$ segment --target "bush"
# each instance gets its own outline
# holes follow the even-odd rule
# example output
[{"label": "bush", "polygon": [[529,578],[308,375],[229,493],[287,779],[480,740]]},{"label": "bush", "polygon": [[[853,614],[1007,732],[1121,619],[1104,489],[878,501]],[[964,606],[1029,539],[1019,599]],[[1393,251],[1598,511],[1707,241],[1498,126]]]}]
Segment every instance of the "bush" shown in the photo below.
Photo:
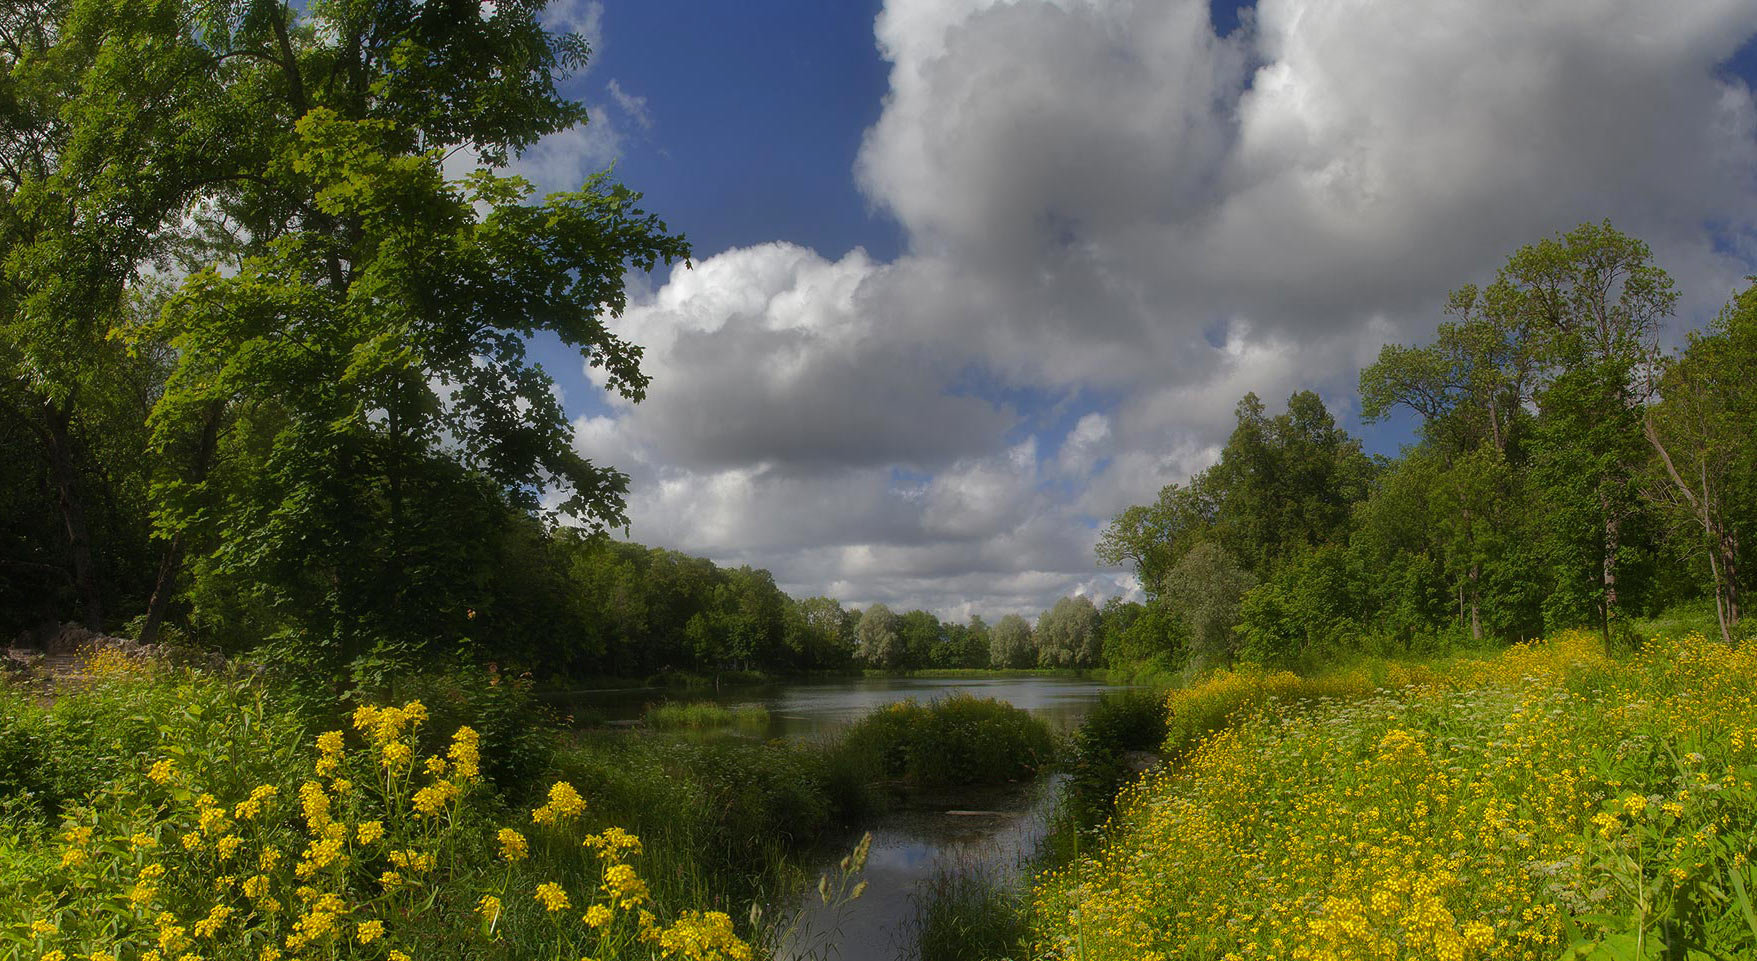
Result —
[{"label": "bush", "polygon": [[1030,777],[1055,758],[1054,738],[1047,724],[1023,710],[995,700],[960,693],[925,706],[908,699],[874,712],[849,728],[836,750],[873,763],[879,776],[918,786],[942,786],[1000,782]]},{"label": "bush", "polygon": [[825,753],[811,746],[728,737],[706,740],[632,732],[587,734],[556,753],[554,775],[577,784],[592,801],[587,817],[591,822],[622,825],[644,837],[656,892],[707,906],[741,910],[792,880],[785,856],[825,838],[861,808],[844,807]]},{"label": "bush", "polygon": [[1129,752],[1154,751],[1162,746],[1167,734],[1167,711],[1164,693],[1148,690],[1127,690],[1105,694],[1091,709],[1070,739],[1069,773],[1060,817],[1071,819],[1076,829],[1090,828],[1101,822],[1113,809],[1117,793],[1135,772],[1128,759]]}]

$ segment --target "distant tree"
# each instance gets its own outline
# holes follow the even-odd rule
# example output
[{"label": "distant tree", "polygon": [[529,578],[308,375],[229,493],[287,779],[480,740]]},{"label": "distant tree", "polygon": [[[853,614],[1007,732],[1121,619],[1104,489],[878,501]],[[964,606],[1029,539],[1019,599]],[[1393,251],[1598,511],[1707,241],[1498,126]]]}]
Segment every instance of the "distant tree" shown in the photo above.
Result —
[{"label": "distant tree", "polygon": [[1045,666],[1070,667],[1085,667],[1097,664],[1101,639],[1099,635],[1099,612],[1087,597],[1062,597],[1051,608],[1040,615],[1035,633],[1039,664]]},{"label": "distant tree", "polygon": [[949,663],[947,637],[944,626],[933,613],[922,610],[910,610],[899,617],[897,629],[903,651],[899,663],[888,666],[899,667],[954,666]]},{"label": "distant tree", "polygon": [[1216,465],[1192,477],[1187,485],[1167,485],[1152,505],[1136,505],[1119,513],[1101,535],[1096,550],[1101,563],[1132,562],[1145,592],[1155,598],[1173,567],[1197,545],[1211,541],[1223,545],[1244,568],[1261,577],[1282,560],[1322,544],[1346,541],[1353,507],[1367,497],[1375,469],[1356,441],[1339,428],[1317,395],[1305,390],[1289,397],[1287,412],[1271,417],[1255,394],[1247,394],[1236,406],[1236,425]]},{"label": "distant tree", "polygon": [[1035,651],[1030,624],[1021,615],[1009,614],[1002,617],[993,628],[991,635],[990,664],[996,668],[1019,668],[1028,667],[1035,663]]},{"label": "distant tree", "polygon": [[792,608],[798,626],[790,631],[789,647],[793,648],[795,661],[803,666],[818,668],[838,667],[846,664],[853,656],[855,647],[854,631],[848,623],[847,613],[836,600],[828,597],[817,596],[794,602]]},{"label": "distant tree", "polygon": [[981,616],[973,613],[967,625],[963,626],[959,636],[960,648],[957,666],[972,668],[983,668],[990,664],[991,628]]},{"label": "distant tree", "polygon": [[1191,550],[1168,574],[1163,594],[1167,603],[1185,623],[1190,639],[1191,649],[1200,667],[1231,664],[1238,646],[1232,628],[1238,623],[1240,600],[1256,582],[1256,577],[1241,567],[1225,549],[1216,544],[1204,543]]},{"label": "distant tree", "polygon": [[873,604],[862,613],[857,629],[858,656],[862,662],[872,667],[893,669],[902,665],[906,652],[899,634],[900,618],[883,604]]}]

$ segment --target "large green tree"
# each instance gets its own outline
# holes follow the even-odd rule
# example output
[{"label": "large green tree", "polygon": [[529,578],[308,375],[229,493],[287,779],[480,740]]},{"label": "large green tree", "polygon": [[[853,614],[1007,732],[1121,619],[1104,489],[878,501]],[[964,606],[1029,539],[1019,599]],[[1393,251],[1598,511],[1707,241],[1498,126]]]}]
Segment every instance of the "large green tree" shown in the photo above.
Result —
[{"label": "large green tree", "polygon": [[232,174],[222,146],[240,137],[240,121],[218,90],[233,68],[201,42],[207,27],[225,14],[218,3],[136,3],[123,0],[18,0],[0,5],[0,377],[0,402],[14,422],[27,426],[53,488],[82,621],[97,630],[106,623],[106,587],[127,575],[102,563],[122,531],[104,512],[141,492],[118,481],[141,464],[143,402],[150,405],[161,377],[156,349],[129,350],[126,341],[144,270],[166,265],[188,239],[188,212],[208,191]]},{"label": "large green tree", "polygon": [[1540,499],[1550,520],[1547,544],[1557,580],[1552,608],[1566,618],[1595,611],[1608,648],[1620,611],[1622,566],[1633,545],[1628,528],[1640,507],[1636,480],[1649,455],[1641,427],[1642,409],[1652,393],[1651,365],[1661,324],[1672,312],[1678,296],[1670,276],[1653,262],[1647,245],[1605,224],[1585,224],[1563,235],[1520,248],[1501,270],[1489,294],[1499,315],[1514,316],[1540,340],[1543,380],[1535,398],[1540,411],[1531,459]]},{"label": "large green tree", "polygon": [[[552,333],[606,373],[609,389],[638,400],[646,389],[637,347],[612,334],[604,321],[624,307],[623,274],[686,257],[687,246],[636,205],[637,196],[601,176],[539,200],[528,183],[496,168],[542,137],[585,121],[584,110],[557,94],[556,80],[585,61],[584,41],[544,31],[535,2],[478,5],[322,2],[302,8],[251,0],[200,33],[215,59],[241,65],[226,81],[223,102],[245,102],[256,122],[223,150],[237,177],[204,197],[208,236],[236,257],[193,273],[166,307],[159,330],[179,360],[153,416],[154,440],[162,452],[221,417],[227,426],[211,470],[167,474],[154,490],[160,529],[196,546],[195,573],[219,595],[246,598],[257,625],[350,658],[389,638],[408,644],[458,631],[472,600],[456,552],[482,534],[456,522],[458,500],[486,496],[603,526],[620,526],[626,477],[577,455],[553,382],[526,354],[533,334]],[[456,175],[462,157],[474,157],[473,170]]]}]

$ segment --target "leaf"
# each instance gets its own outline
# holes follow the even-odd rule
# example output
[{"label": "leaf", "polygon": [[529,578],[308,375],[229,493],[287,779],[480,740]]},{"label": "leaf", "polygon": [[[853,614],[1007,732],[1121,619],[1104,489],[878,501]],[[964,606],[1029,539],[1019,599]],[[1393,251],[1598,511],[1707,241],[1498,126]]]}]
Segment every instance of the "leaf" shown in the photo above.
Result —
[{"label": "leaf", "polygon": [[1744,918],[1753,935],[1757,937],[1757,912],[1754,911],[1741,876],[1742,872],[1735,866],[1727,873],[1733,888],[1736,900],[1739,905]]}]

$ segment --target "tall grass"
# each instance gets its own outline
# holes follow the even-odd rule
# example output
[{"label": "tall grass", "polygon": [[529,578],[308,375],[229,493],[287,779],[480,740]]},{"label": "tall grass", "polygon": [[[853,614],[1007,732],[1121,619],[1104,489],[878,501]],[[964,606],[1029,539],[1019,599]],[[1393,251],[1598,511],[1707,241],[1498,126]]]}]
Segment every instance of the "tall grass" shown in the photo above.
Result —
[{"label": "tall grass", "polygon": [[656,729],[708,729],[732,727],[755,731],[766,731],[770,722],[769,712],[761,704],[744,704],[729,708],[711,701],[681,702],[665,701],[649,707],[644,714],[645,724]]},{"label": "tall grass", "polygon": [[1016,957],[1030,930],[1026,913],[1030,905],[1029,891],[1017,879],[989,866],[967,863],[940,865],[932,876],[919,887],[914,897],[915,911],[911,921],[911,956],[919,961],[993,961]]}]

